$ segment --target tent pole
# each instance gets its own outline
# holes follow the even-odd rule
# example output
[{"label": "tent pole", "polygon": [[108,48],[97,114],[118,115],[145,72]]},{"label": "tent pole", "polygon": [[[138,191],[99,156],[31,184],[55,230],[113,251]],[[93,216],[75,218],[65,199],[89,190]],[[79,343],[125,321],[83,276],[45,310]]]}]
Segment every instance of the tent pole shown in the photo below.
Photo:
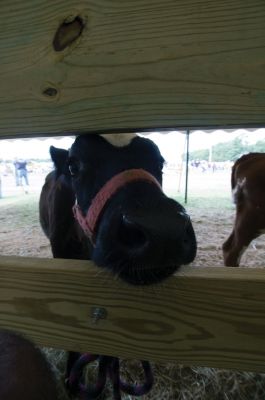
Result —
[{"label": "tent pole", "polygon": [[186,168],[185,185],[185,197],[184,201],[186,205],[187,204],[188,198],[188,182],[189,164],[189,139],[190,131],[191,130],[187,129],[186,134]]}]

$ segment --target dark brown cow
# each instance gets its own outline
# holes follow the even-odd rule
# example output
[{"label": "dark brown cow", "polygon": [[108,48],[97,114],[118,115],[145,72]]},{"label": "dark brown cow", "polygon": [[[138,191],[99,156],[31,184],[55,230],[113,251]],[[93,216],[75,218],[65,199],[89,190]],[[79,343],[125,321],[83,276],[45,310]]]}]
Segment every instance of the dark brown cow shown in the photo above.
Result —
[{"label": "dark brown cow", "polygon": [[5,330],[0,330],[0,400],[58,400],[57,394],[56,383],[52,372],[44,356],[38,348],[29,340],[13,332]]},{"label": "dark brown cow", "polygon": [[40,222],[45,233],[50,240],[53,254],[57,258],[91,259],[99,266],[107,269],[124,281],[134,285],[144,285],[160,282],[171,275],[181,266],[193,261],[196,254],[196,239],[190,219],[182,205],[167,197],[161,189],[162,179],[162,170],[164,161],[157,147],[151,140],[131,134],[111,135],[88,135],[78,136],[69,151],[52,147],[51,155],[56,170],[49,174],[43,187],[40,199]]},{"label": "dark brown cow", "polygon": [[232,233],[223,245],[223,250],[224,262],[226,266],[238,266],[243,253],[253,239],[265,232],[265,153],[250,153],[243,156],[236,161],[232,169],[231,183],[233,196],[236,207],[236,214]]}]

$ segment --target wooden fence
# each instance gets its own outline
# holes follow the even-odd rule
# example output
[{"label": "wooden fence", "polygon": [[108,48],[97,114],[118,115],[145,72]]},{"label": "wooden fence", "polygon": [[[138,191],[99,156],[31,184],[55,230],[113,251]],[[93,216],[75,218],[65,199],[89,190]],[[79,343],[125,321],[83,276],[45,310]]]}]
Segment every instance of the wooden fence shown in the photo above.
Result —
[{"label": "wooden fence", "polygon": [[[240,0],[222,1],[190,0],[80,1],[60,0],[17,0],[13,2],[1,0],[0,67],[0,138],[58,135],[88,132],[123,132],[164,128],[265,126],[265,4],[263,0]],[[0,326],[25,332],[40,344],[73,350],[83,350],[127,357],[247,370],[265,370],[265,269],[201,268],[184,268],[161,286],[146,288],[131,288],[100,271],[85,261],[36,259],[32,258],[0,257]]]}]

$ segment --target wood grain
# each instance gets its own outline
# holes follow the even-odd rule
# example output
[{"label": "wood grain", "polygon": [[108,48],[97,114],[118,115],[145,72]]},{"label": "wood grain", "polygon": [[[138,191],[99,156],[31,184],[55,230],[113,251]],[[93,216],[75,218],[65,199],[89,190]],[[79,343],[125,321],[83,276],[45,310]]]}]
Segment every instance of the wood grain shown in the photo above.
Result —
[{"label": "wood grain", "polygon": [[[1,0],[0,62],[0,136],[4,137],[64,134],[100,131],[126,131],[155,128],[262,126],[265,122],[265,0],[177,0],[146,0],[124,1],[90,0],[73,2],[69,0],[12,0]],[[80,36],[62,51],[55,51],[53,41],[59,25],[78,16],[85,24]]]},{"label": "wood grain", "polygon": [[[130,358],[143,359],[158,361],[172,361],[188,365],[197,365],[244,370],[265,371],[265,269],[223,268],[197,268],[185,267],[173,277],[160,286],[141,288],[130,287],[116,280],[87,261],[9,257],[2,256],[0,260],[0,326],[24,332],[39,344],[71,350],[87,351]],[[92,307],[102,307],[107,311],[107,317],[95,323],[91,318]]]}]

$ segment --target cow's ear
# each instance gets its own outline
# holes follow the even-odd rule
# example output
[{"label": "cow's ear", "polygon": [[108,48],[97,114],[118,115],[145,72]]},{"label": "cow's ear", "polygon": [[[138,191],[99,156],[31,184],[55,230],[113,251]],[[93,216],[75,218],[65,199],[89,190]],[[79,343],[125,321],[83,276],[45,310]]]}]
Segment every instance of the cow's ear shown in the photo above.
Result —
[{"label": "cow's ear", "polygon": [[53,162],[58,173],[62,173],[65,174],[69,173],[68,168],[68,158],[69,154],[68,150],[57,148],[53,146],[51,146],[50,149],[50,154]]}]

